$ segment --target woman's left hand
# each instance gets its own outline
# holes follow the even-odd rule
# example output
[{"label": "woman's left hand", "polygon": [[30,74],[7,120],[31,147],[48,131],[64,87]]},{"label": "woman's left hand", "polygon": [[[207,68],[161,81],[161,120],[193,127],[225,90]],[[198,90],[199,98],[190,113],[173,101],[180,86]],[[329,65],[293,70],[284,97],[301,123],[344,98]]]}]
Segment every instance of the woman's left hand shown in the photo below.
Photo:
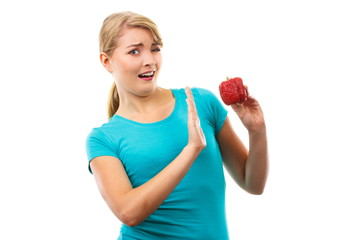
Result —
[{"label": "woman's left hand", "polygon": [[224,125],[217,138],[221,151],[225,167],[238,185],[240,186],[248,192],[254,194],[262,194],[266,183],[268,172],[268,154],[266,130],[265,122],[263,112],[258,101],[251,96],[248,96],[247,100],[241,103],[233,104],[231,106],[242,122],[245,127],[247,128],[249,136],[249,150],[247,150],[245,146],[232,128],[230,124],[229,120],[225,121]]},{"label": "woman's left hand", "polygon": [[241,103],[233,104],[231,106],[232,108],[241,120],[244,125],[248,130],[250,132],[255,132],[259,130],[261,130],[265,128],[265,122],[263,112],[257,100],[250,96],[248,96],[248,98],[245,102]]}]

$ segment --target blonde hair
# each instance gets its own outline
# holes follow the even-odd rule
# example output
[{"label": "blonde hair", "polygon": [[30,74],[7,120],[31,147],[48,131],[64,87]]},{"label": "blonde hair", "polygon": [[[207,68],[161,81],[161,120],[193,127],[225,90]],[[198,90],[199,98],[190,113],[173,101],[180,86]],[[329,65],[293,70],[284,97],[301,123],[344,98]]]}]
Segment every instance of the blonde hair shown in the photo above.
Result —
[{"label": "blonde hair", "polygon": [[[130,12],[120,12],[109,15],[104,21],[100,31],[99,38],[99,47],[100,51],[106,54],[111,57],[116,47],[122,31],[127,27],[141,28],[149,30],[152,34],[155,42],[161,47],[163,46],[162,39],[160,35],[159,31],[155,23],[150,19],[146,17],[136,13]],[[117,89],[114,82],[110,91],[108,102],[108,115],[109,119],[114,115],[119,107],[120,100]]]}]

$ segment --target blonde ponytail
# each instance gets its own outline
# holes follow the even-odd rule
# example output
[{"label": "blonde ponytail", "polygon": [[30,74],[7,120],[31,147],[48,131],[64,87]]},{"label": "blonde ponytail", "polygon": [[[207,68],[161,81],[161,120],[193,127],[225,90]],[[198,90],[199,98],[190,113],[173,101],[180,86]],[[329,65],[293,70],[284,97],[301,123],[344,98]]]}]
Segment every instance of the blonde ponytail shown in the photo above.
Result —
[{"label": "blonde ponytail", "polygon": [[119,107],[119,103],[120,103],[118,92],[115,84],[114,82],[110,90],[108,101],[108,117],[109,119],[114,116]]}]

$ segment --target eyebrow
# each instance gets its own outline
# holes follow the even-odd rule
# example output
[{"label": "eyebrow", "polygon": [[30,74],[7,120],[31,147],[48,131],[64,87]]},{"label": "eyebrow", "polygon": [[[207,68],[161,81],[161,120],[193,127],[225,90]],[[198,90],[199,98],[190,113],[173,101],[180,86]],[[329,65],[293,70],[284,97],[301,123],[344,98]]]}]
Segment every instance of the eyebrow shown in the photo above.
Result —
[{"label": "eyebrow", "polygon": [[[139,47],[145,45],[142,43],[135,43],[137,44],[132,44],[126,47],[127,48],[135,47]],[[151,46],[158,46],[159,44],[155,42],[151,44],[153,45]]]}]

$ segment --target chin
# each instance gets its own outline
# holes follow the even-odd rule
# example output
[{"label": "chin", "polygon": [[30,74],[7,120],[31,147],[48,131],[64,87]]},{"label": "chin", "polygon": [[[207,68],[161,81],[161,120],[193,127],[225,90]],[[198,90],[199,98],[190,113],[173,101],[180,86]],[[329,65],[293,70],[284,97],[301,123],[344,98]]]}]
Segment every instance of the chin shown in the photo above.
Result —
[{"label": "chin", "polygon": [[142,97],[146,97],[150,95],[155,92],[155,91],[157,88],[156,82],[152,82],[151,84],[150,82],[145,84],[140,84],[143,86],[141,86],[137,89],[138,95]]}]

